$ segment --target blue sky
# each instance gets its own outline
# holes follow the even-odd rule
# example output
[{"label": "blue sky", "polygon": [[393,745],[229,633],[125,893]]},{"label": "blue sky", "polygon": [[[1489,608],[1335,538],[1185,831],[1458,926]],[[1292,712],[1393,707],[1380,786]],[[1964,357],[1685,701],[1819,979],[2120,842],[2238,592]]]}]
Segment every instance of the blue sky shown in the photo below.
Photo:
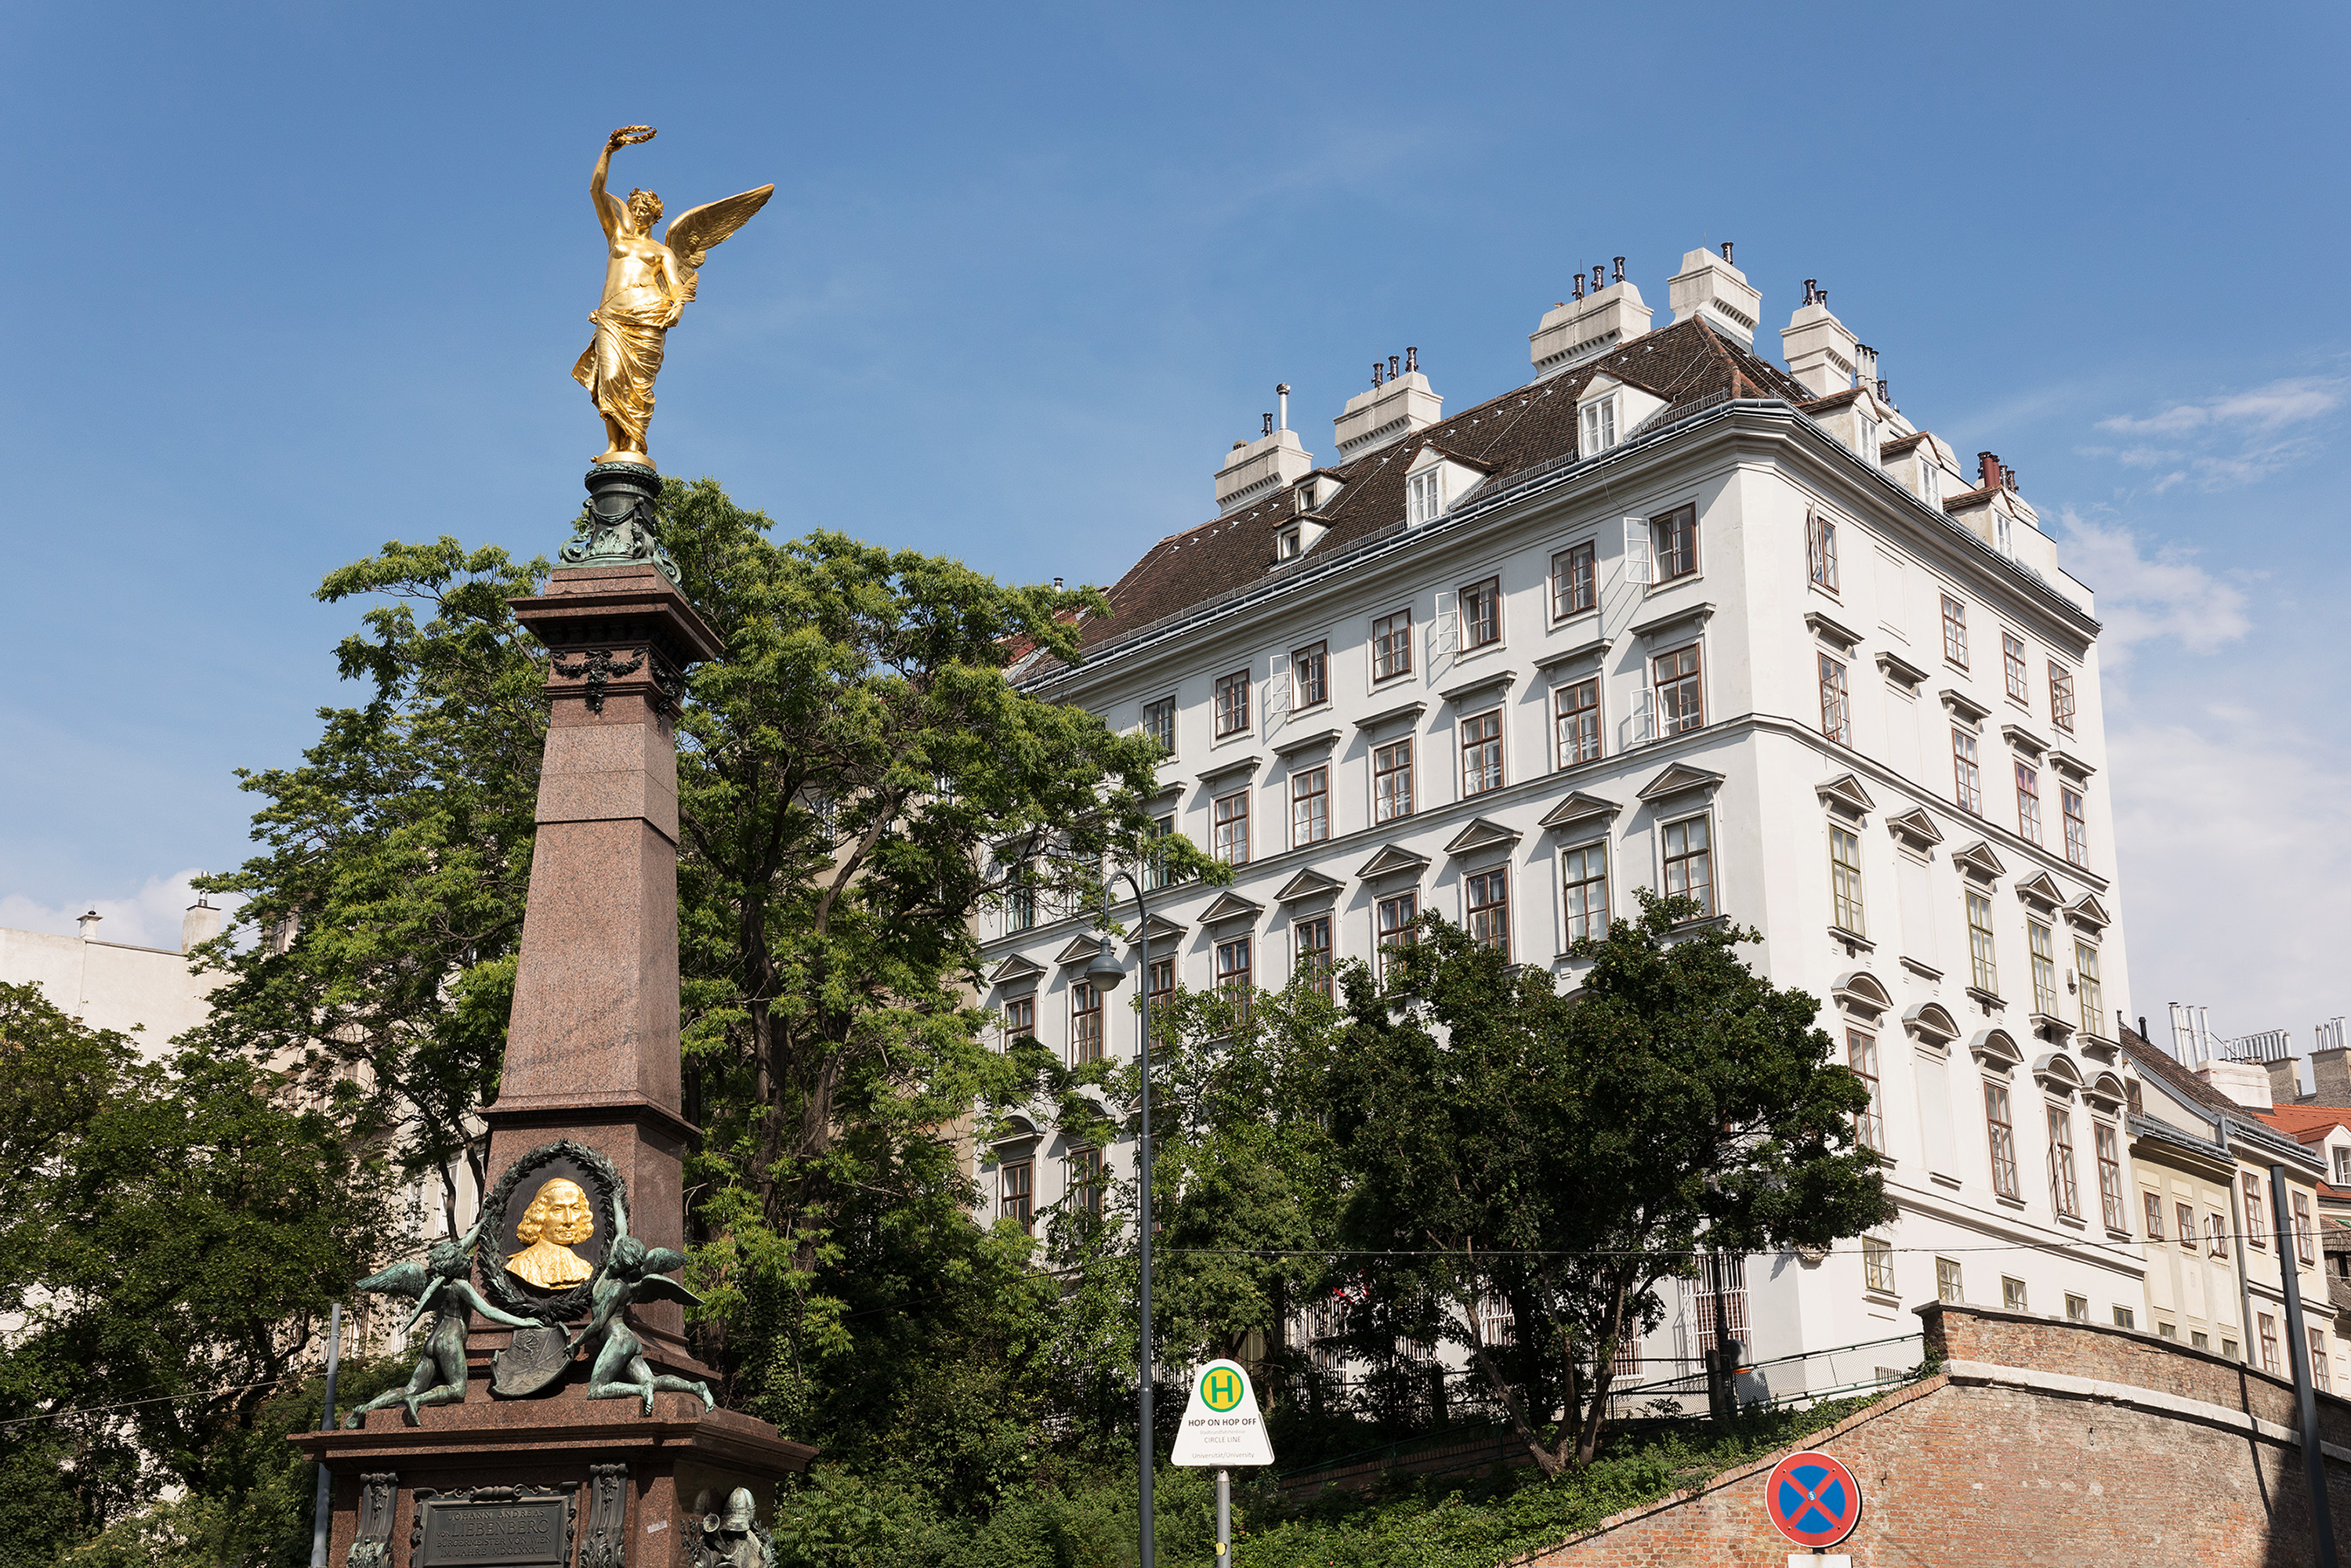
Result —
[{"label": "blue sky", "polygon": [[0,925],[62,929],[94,904],[117,939],[173,941],[184,873],[242,859],[250,809],[230,770],[293,760],[339,689],[329,651],[354,614],[308,599],[323,573],[393,538],[450,534],[531,552],[559,542],[601,431],[567,369],[585,342],[601,262],[584,182],[609,128],[645,120],[662,139],[622,154],[617,183],[659,188],[672,210],[772,180],[775,200],[712,260],[664,373],[653,451],[670,472],[714,475],[789,532],[817,526],[962,557],[1004,577],[1109,580],[1147,542],[1208,515],[1212,468],[1286,382],[1311,449],[1374,358],[1415,346],[1438,391],[1460,408],[1526,378],[1526,336],[1574,270],[1621,254],[1654,305],[1685,249],[1726,239],[1765,297],[1765,342],[1817,277],[1916,421],[2012,465],[2106,615],[2113,769],[2138,1008],[2200,1000],[2224,1032],[2309,1024],[2348,1009],[2344,641],[2346,355],[2340,6],[2208,6],[1700,7],[126,6],[7,5],[0,42],[12,110],[0,161],[23,235],[5,255],[9,564],[0,589]]}]

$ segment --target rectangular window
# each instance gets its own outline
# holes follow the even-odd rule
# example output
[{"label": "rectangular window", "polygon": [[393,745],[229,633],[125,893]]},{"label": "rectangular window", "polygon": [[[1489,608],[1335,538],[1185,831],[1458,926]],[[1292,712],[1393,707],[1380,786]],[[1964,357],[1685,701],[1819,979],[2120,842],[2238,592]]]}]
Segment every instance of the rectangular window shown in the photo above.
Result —
[{"label": "rectangular window", "polygon": [[2313,1382],[2318,1390],[2331,1392],[2331,1383],[2328,1371],[2326,1352],[2323,1331],[2314,1328],[2306,1330]]},{"label": "rectangular window", "polygon": [[1033,1163],[1024,1160],[1007,1164],[999,1166],[999,1218],[1012,1219],[1026,1232],[1032,1228],[1033,1205]]},{"label": "rectangular window", "polygon": [[2333,1185],[2342,1187],[2351,1188],[2351,1148],[2336,1147],[2332,1152]]},{"label": "rectangular window", "polygon": [[1413,765],[1412,741],[1408,738],[1377,747],[1373,754],[1374,823],[1384,822],[1410,815],[1414,810]]},{"label": "rectangular window", "polygon": [[[2128,1217],[2124,1193],[2117,1130],[2109,1124],[2094,1121],[2094,1139],[2104,1223],[2112,1231],[2127,1233]],[[2159,1219],[2159,1206],[2155,1206],[2154,1212]],[[2159,1231],[2149,1239],[2160,1239]]]},{"label": "rectangular window", "polygon": [[1036,885],[1032,868],[1025,863],[1012,870],[1005,886],[1006,932],[1013,933],[1030,929],[1036,924],[1037,915]]},{"label": "rectangular window", "polygon": [[2001,1281],[2003,1305],[2004,1309],[2020,1312],[2029,1311],[2027,1288],[2024,1281],[2011,1277],[2003,1277]]},{"label": "rectangular window", "polygon": [[1600,758],[1603,751],[1598,678],[1561,685],[1554,694],[1558,766],[1562,768]]},{"label": "rectangular window", "polygon": [[2183,1250],[2192,1253],[2197,1249],[2198,1234],[2193,1207],[2187,1203],[2177,1203],[2174,1213],[2178,1222],[2178,1243]]},{"label": "rectangular window", "polygon": [[1718,1316],[1726,1338],[1744,1342],[1749,1334],[1743,1255],[1719,1253],[1699,1259],[1695,1299],[1698,1344],[1710,1350],[1715,1343]]},{"label": "rectangular window", "polygon": [[1459,590],[1459,609],[1462,649],[1468,651],[1496,643],[1501,639],[1501,608],[1498,578],[1490,578],[1480,582],[1465,586]]},{"label": "rectangular window", "polygon": [[2256,1313],[2259,1339],[2261,1370],[2273,1375],[2281,1372],[2279,1341],[2276,1320],[2273,1313]]},{"label": "rectangular window", "polygon": [[2065,857],[2070,863],[2087,869],[2089,862],[2086,837],[2085,798],[2081,790],[2061,782],[2060,792],[2064,823]]},{"label": "rectangular window", "polygon": [[1327,676],[1327,644],[1320,643],[1311,646],[1294,651],[1291,657],[1293,686],[1293,712],[1322,705],[1329,697]]},{"label": "rectangular window", "polygon": [[1031,996],[1008,999],[1001,1009],[1004,1020],[1002,1033],[1003,1043],[1008,1048],[1018,1040],[1034,1037],[1034,1000]]},{"label": "rectangular window", "polygon": [[1293,848],[1322,841],[1330,837],[1328,767],[1317,767],[1292,774],[1290,781]]},{"label": "rectangular window", "polygon": [[1092,984],[1080,980],[1071,989],[1071,1041],[1070,1059],[1072,1064],[1100,1061],[1102,1055],[1103,1033],[1103,993]]},{"label": "rectangular window", "polygon": [[1382,975],[1385,974],[1387,955],[1394,949],[1416,944],[1417,892],[1407,892],[1377,901],[1376,909],[1376,952]]},{"label": "rectangular window", "polygon": [[1562,852],[1563,899],[1566,915],[1566,940],[1571,945],[1606,938],[1610,916],[1607,875],[1607,848],[1604,841],[1573,848]]},{"label": "rectangular window", "polygon": [[[2166,1239],[2162,1197],[2155,1192],[2143,1193],[2147,1239],[2158,1241]],[[2105,1155],[2103,1144],[2101,1149],[2102,1162]]]},{"label": "rectangular window", "polygon": [[2135,1313],[2132,1308],[2117,1305],[2113,1308],[2115,1325],[2129,1330],[2135,1328]]},{"label": "rectangular window", "polygon": [[1650,520],[1656,582],[1662,583],[1695,574],[1698,571],[1698,538],[1695,506],[1685,506]]},{"label": "rectangular window", "polygon": [[1583,543],[1554,554],[1552,558],[1553,618],[1562,619],[1592,611],[1596,605],[1596,549],[1593,543]]},{"label": "rectangular window", "polygon": [[2314,1265],[2317,1260],[2314,1250],[2315,1232],[2312,1223],[2312,1215],[2308,1195],[2294,1191],[2292,1196],[2296,1255],[2301,1264],[2307,1266]]},{"label": "rectangular window", "polygon": [[1809,515],[1807,519],[1808,567],[1810,581],[1834,592],[1839,588],[1835,524],[1831,519],[1815,512]]},{"label": "rectangular window", "polygon": [[1466,798],[1500,788],[1503,782],[1501,714],[1499,708],[1463,719],[1459,726],[1462,768],[1462,793]]},{"label": "rectangular window", "polygon": [[1660,737],[1703,727],[1704,719],[1699,647],[1696,643],[1655,657],[1652,662],[1652,681]]},{"label": "rectangular window", "polygon": [[1468,932],[1472,941],[1480,946],[1497,949],[1507,958],[1510,952],[1509,926],[1509,871],[1506,867],[1471,874],[1467,878],[1466,908]]},{"label": "rectangular window", "polygon": [[1992,1186],[1999,1196],[2012,1198],[2022,1198],[2008,1089],[2000,1083],[1985,1082],[1984,1094]]},{"label": "rectangular window", "polygon": [[1864,1237],[1862,1242],[1865,1290],[1890,1296],[1896,1293],[1893,1248],[1889,1242],[1875,1238]]},{"label": "rectangular window", "polygon": [[1580,408],[1581,428],[1579,456],[1589,457],[1613,447],[1617,439],[1616,400],[1613,395],[1584,402]]},{"label": "rectangular window", "polygon": [[2042,818],[2038,770],[2020,761],[2014,765],[2018,823],[2021,835],[2035,844],[2043,842]]},{"label": "rectangular window", "polygon": [[1965,605],[1947,592],[1941,596],[1941,618],[1945,655],[1949,662],[1963,670],[1968,667],[1968,649]]},{"label": "rectangular window", "polygon": [[1151,961],[1148,985],[1150,1005],[1155,1009],[1173,998],[1176,988],[1176,959],[1155,957]]},{"label": "rectangular window", "polygon": [[1977,739],[1965,730],[1955,727],[1952,731],[1952,745],[1956,804],[1978,817],[1982,814],[1981,782]]},{"label": "rectangular window", "polygon": [[1216,985],[1239,1011],[1241,1018],[1247,1018],[1253,985],[1252,938],[1246,936],[1216,945]]},{"label": "rectangular window", "polygon": [[1250,673],[1245,670],[1219,677],[1215,685],[1216,730],[1219,737],[1241,732],[1249,727],[1250,720]]},{"label": "rectangular window", "polygon": [[2048,665],[2052,721],[2056,728],[2070,735],[2074,731],[2076,706],[2073,674],[2052,661]]},{"label": "rectangular window", "polygon": [[2004,676],[2007,695],[2011,698],[2029,706],[2030,700],[2029,674],[2025,645],[2022,638],[2003,629],[2001,632]]},{"label": "rectangular window", "polygon": [[1327,998],[1332,995],[1332,926],[1330,918],[1326,915],[1313,917],[1295,923],[1293,928],[1296,972],[1305,984]]},{"label": "rectangular window", "polygon": [[1406,609],[1374,620],[1372,624],[1374,680],[1377,682],[1411,673],[1413,664],[1412,612]]},{"label": "rectangular window", "polygon": [[2068,1321],[2086,1324],[2089,1321],[2089,1305],[2086,1297],[2068,1293],[2065,1298],[2066,1316]]},{"label": "rectangular window", "polygon": [[2219,1211],[2210,1211],[2207,1216],[2208,1253],[2214,1257],[2224,1257],[2228,1254],[2225,1216]]},{"label": "rectangular window", "polygon": [[1930,506],[1939,506],[1939,483],[1941,476],[1939,465],[1930,455],[1926,455],[1928,450],[1922,444],[1919,471],[1919,496]]},{"label": "rectangular window", "polygon": [[2247,1245],[2257,1249],[2266,1249],[2266,1226],[2262,1217],[2261,1177],[2252,1173],[2244,1173],[2241,1177],[2241,1184],[2244,1217],[2243,1239]]},{"label": "rectangular window", "polygon": [[1988,894],[1970,887],[1965,894],[1966,918],[1969,935],[1973,987],[1980,991],[1997,996],[1998,988],[1991,903]]},{"label": "rectangular window", "polygon": [[2027,925],[2033,996],[2033,1010],[2046,1017],[2059,1017],[2053,933],[2051,927],[2039,921],[2028,918]]},{"label": "rectangular window", "polygon": [[1709,917],[1715,913],[1708,819],[1702,815],[1666,824],[1662,831],[1665,890],[1668,896],[1687,896],[1697,904],[1697,917]]},{"label": "rectangular window", "polygon": [[1861,936],[1866,936],[1862,892],[1861,849],[1859,836],[1834,821],[1828,828],[1831,859],[1834,922],[1839,928]]},{"label": "rectangular window", "polygon": [[2055,1213],[2070,1218],[2081,1218],[2070,1112],[2053,1106],[2048,1108],[2049,1142],[2048,1146],[2053,1207]]},{"label": "rectangular window", "polygon": [[2191,1330],[2189,1335],[2191,1347],[2199,1350],[2209,1350],[2210,1342],[2209,1334],[2203,1332]]},{"label": "rectangular window", "polygon": [[1175,748],[1175,728],[1176,701],[1171,696],[1145,704],[1143,708],[1143,728],[1145,734],[1158,745],[1163,753],[1173,755]]},{"label": "rectangular window", "polygon": [[1442,514],[1442,465],[1433,465],[1408,477],[1408,523],[1417,525],[1434,520]]},{"label": "rectangular window", "polygon": [[2076,978],[2080,1008],[2080,1027],[2085,1033],[2102,1036],[2107,1023],[2103,1007],[2103,997],[2098,965],[2098,948],[2077,939],[2074,945]]},{"label": "rectangular window", "polygon": [[1882,1154],[1886,1151],[1884,1122],[1881,1108],[1877,1048],[1875,1035],[1860,1030],[1847,1030],[1848,1066],[1863,1082],[1869,1093],[1869,1104],[1856,1115],[1855,1130],[1859,1143]]},{"label": "rectangular window", "polygon": [[1217,799],[1213,804],[1213,856],[1220,862],[1234,866],[1245,864],[1249,860],[1249,790],[1245,789]]},{"label": "rectangular window", "polygon": [[1100,1149],[1083,1149],[1071,1153],[1067,1159],[1067,1176],[1069,1199],[1071,1208],[1099,1217],[1102,1211],[1103,1190],[1102,1157]]},{"label": "rectangular window", "polygon": [[1853,744],[1850,716],[1850,704],[1846,665],[1824,653],[1818,653],[1817,658],[1822,732],[1829,739],[1848,747]]},{"label": "rectangular window", "polygon": [[1952,1260],[1938,1258],[1936,1261],[1938,1297],[1938,1301],[1952,1304],[1963,1304],[1965,1299],[1963,1294],[1961,1263]]}]

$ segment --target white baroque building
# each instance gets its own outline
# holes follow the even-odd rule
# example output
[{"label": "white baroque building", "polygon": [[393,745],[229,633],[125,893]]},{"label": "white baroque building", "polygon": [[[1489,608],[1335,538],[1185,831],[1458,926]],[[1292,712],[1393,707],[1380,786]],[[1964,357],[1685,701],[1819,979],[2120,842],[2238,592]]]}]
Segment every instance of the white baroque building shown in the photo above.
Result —
[{"label": "white baroque building", "polygon": [[[1384,935],[1432,910],[1573,983],[1567,946],[1648,888],[1682,892],[1763,936],[1745,955],[1774,981],[1822,998],[1821,1022],[1875,1089],[1866,1134],[1885,1151],[1898,1218],[1864,1244],[1823,1258],[1754,1257],[1728,1308],[1747,1332],[1750,1396],[1846,1385],[1916,1360],[1914,1305],[1943,1296],[2120,1322],[2145,1302],[2116,1019],[2130,1009],[2108,798],[2094,603],[1993,455],[1970,462],[1896,407],[1867,349],[1811,285],[1781,335],[1784,369],[1754,351],[1761,300],[1724,248],[1685,256],[1663,328],[1619,267],[1544,316],[1531,340],[1531,381],[1454,415],[1416,365],[1387,361],[1334,420],[1335,463],[1320,467],[1286,426],[1235,447],[1217,476],[1217,517],[1154,545],[1118,583],[1074,670],[1035,656],[1014,674],[1029,689],[1163,738],[1165,825],[1235,864],[1229,888],[1173,887],[1154,895],[1155,988],[1243,981],[1275,988],[1327,957],[1376,960]],[[1014,906],[987,933],[989,1004],[1008,1027],[1077,1055],[1132,1051],[1133,1016],[1084,986],[1092,921]],[[1040,1133],[981,1152],[989,1210],[1023,1218],[1081,1192],[1106,1155]],[[1693,1375],[1712,1301],[1692,1297],[1642,1348],[1642,1383]]]}]

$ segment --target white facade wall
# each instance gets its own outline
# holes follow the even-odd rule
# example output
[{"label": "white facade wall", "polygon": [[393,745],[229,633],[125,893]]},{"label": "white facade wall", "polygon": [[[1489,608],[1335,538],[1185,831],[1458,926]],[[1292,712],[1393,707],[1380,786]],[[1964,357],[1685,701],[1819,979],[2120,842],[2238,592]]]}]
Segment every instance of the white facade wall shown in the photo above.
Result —
[{"label": "white facade wall", "polygon": [[142,1053],[152,1061],[166,1053],[169,1040],[208,1019],[210,991],[226,977],[219,973],[194,975],[182,952],[11,929],[0,931],[0,981],[15,984],[38,983],[52,1004],[92,1028],[131,1034]]},{"label": "white facade wall", "polygon": [[[1572,981],[1559,870],[1563,851],[1605,839],[1614,913],[1634,912],[1634,886],[1661,887],[1665,825],[1702,815],[1710,826],[1717,907],[1764,935],[1747,956],[1777,984],[1809,990],[1842,1050],[1849,1027],[1876,1036],[1896,1222],[1877,1233],[1896,1247],[1894,1292],[1865,1291],[1858,1253],[1748,1261],[1750,1360],[1914,1333],[1912,1308],[1936,1295],[1938,1249],[1960,1264],[1966,1300],[2001,1305],[2002,1276],[2022,1281],[2034,1311],[2082,1294],[2097,1322],[2144,1298],[2140,1249],[2103,1224],[2093,1124],[2121,1111],[2112,1045],[2081,1040],[2080,995],[2064,989],[2077,936],[2098,953],[2105,1026],[2129,1005],[2088,591],[2025,572],[1783,403],[1723,404],[1611,451],[1323,563],[1314,554],[1196,622],[1110,646],[1038,687],[1132,729],[1150,702],[1174,696],[1177,740],[1161,775],[1176,831],[1208,847],[1213,799],[1249,789],[1251,852],[1228,889],[1166,889],[1153,907],[1183,928],[1174,946],[1182,985],[1213,984],[1216,944],[1249,935],[1255,983],[1275,988],[1290,979],[1293,922],[1328,914],[1339,959],[1373,956],[1378,900],[1416,887],[1423,909],[1462,922],[1469,875],[1508,866],[1511,955]],[[987,1003],[1033,996],[1039,1040],[1065,1047],[1086,918],[987,932],[991,969],[1016,956]],[[1656,656],[1694,642],[1701,653],[1704,726],[1630,746],[1626,729]],[[1698,571],[1647,589],[1625,580],[1626,517],[1651,518],[1687,504],[1698,513]],[[1834,930],[1825,784],[1847,779],[1867,805],[1839,820],[1861,839],[1865,932]],[[1972,998],[1959,851],[1988,846],[1999,987]],[[1604,757],[1560,767],[1551,706],[1562,684],[1602,681]],[[1448,651],[1443,630],[1464,586],[1494,575],[1503,588],[1502,635],[1491,647]],[[1458,742],[1462,721],[1499,706],[1508,764],[1500,789],[1465,795]],[[1373,748],[1408,735],[1416,746],[1415,813],[1374,822]],[[1597,546],[1600,605],[1563,620],[1551,614],[1552,556],[1585,539]],[[2022,1196],[1994,1194],[1982,1092],[1987,1079],[2009,1089]],[[2086,766],[2087,867],[2065,859],[2056,771],[2035,743]],[[2045,1148],[2048,1105],[2071,1114],[2082,1218],[2053,1214]],[[1330,699],[1310,710],[1267,704],[1294,650],[1320,642],[1328,647]],[[1294,774],[1330,768],[1331,838],[1290,846],[1287,800]],[[1972,722],[1985,780],[1981,818],[1955,804],[1948,690]],[[2027,917],[2053,931],[2061,1026],[2035,1039]],[[1371,622],[1408,607],[1416,628],[1412,673],[1374,680]],[[1040,1209],[1063,1196],[1068,1152],[1050,1136],[1005,1145],[1004,1159],[1029,1159]],[[1826,651],[1846,667],[1853,744],[1823,736],[1818,662]],[[1237,735],[1214,734],[1214,685],[1244,667],[1252,677],[1250,724]],[[2042,843],[2019,833],[2011,761],[2022,755],[2041,768]],[[1839,571],[1834,591],[1808,579],[1807,514],[1835,522]],[[1967,605],[1968,667],[1944,659],[1939,600],[1948,591]],[[2078,714],[2070,736],[2052,727],[2047,665],[2072,671]],[[2004,690],[2002,631],[2024,640],[2029,677],[2021,702]],[[1122,991],[1105,1019],[1109,1051],[1131,1053],[1134,1023]],[[1339,885],[1285,905],[1279,894],[1310,868]],[[2016,890],[2041,875],[2059,892],[2054,910],[2036,910]],[[1542,824],[1573,793],[1604,803],[1561,826]],[[1804,1385],[1784,1367],[1750,1382],[1750,1395]],[[1671,1322],[1645,1348],[1652,1361],[1678,1353]],[[1920,811],[1929,829],[1904,834],[1892,820]],[[1889,1346],[1876,1364],[1907,1365],[1917,1354]],[[1204,909],[1256,905],[1207,926]],[[2053,560],[2054,546],[2034,534],[2029,553]],[[1396,870],[1364,874],[1386,851]]]}]

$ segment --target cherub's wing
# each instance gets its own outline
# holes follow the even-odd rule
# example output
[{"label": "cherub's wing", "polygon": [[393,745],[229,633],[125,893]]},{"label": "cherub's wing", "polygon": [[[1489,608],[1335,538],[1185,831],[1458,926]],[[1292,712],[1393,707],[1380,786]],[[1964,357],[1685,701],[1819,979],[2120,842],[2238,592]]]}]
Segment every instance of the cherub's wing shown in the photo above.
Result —
[{"label": "cherub's wing", "polygon": [[420,1261],[407,1261],[394,1264],[356,1284],[354,1290],[364,1292],[397,1294],[421,1298],[435,1277]]},{"label": "cherub's wing", "polygon": [[661,1275],[649,1275],[636,1283],[632,1293],[638,1302],[656,1300],[670,1301],[689,1306],[702,1305],[702,1297],[680,1283]]},{"label": "cherub's wing", "polygon": [[709,251],[735,233],[766,204],[775,188],[770,184],[690,209],[673,220],[662,241],[675,254],[681,266],[690,272],[702,266]]},{"label": "cherub's wing", "polygon": [[648,1249],[644,1264],[644,1273],[650,1276],[674,1272],[684,1267],[687,1260],[684,1254],[674,1249],[656,1247]]}]

